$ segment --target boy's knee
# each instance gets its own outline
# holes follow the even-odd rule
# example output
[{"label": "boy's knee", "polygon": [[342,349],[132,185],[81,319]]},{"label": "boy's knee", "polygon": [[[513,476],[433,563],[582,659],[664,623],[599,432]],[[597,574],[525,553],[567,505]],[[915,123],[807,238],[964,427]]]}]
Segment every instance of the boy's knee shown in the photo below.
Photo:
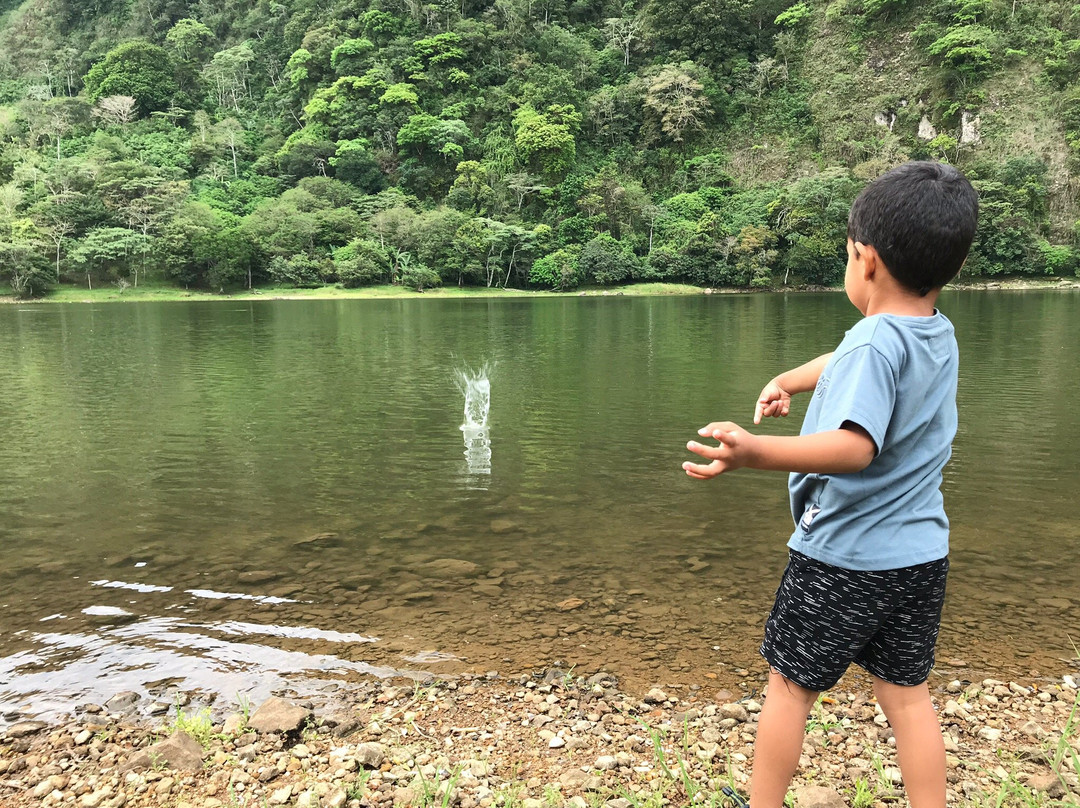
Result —
[{"label": "boy's knee", "polygon": [[892,707],[901,709],[930,702],[929,689],[925,682],[911,686],[892,683],[873,675],[873,689],[878,702],[884,711]]},{"label": "boy's knee", "polygon": [[791,680],[775,668],[770,666],[769,691],[770,695],[775,690],[782,690],[787,698],[805,705],[807,713],[819,695],[819,691],[812,690],[804,687]]}]

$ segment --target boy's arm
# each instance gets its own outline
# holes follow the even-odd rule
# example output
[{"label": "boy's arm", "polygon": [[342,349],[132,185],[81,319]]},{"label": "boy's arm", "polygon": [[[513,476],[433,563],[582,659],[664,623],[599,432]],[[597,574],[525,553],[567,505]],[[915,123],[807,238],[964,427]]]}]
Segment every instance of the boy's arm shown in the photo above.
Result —
[{"label": "boy's arm", "polygon": [[762,391],[757,402],[754,415],[754,424],[761,423],[762,417],[777,417],[786,416],[790,410],[790,399],[792,395],[802,392],[808,392],[814,390],[820,376],[832,355],[831,351],[798,367],[781,374],[769,382]]},{"label": "boy's arm", "polygon": [[877,453],[875,442],[864,428],[847,420],[840,429],[800,436],[763,436],[750,433],[731,422],[712,423],[698,431],[700,435],[713,437],[720,442],[718,446],[708,446],[691,440],[686,448],[712,462],[703,465],[684,461],[683,467],[688,476],[698,479],[709,479],[725,472],[745,467],[770,470],[805,473],[853,473],[865,469]]}]

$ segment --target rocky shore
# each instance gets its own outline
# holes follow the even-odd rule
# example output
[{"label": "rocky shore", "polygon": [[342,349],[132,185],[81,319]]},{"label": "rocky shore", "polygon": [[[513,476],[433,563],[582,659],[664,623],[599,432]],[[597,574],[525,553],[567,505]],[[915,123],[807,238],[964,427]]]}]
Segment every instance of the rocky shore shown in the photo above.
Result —
[{"label": "rocky shore", "polygon": [[[727,804],[721,790],[726,784],[746,792],[760,702],[756,693],[655,688],[635,696],[622,691],[611,675],[574,676],[572,672],[550,670],[505,680],[496,673],[426,683],[365,681],[341,689],[333,705],[276,696],[252,710],[215,719],[180,695],[166,717],[146,718],[165,706],[140,704],[136,694],[119,694],[104,705],[84,705],[66,726],[26,720],[9,726],[0,737],[0,806],[39,806],[197,808],[288,806],[339,808],[410,806],[534,808]],[[1067,675],[1057,682],[952,681],[935,692],[948,750],[950,805],[1080,805],[1080,715],[1075,677]],[[823,696],[812,712],[793,800],[802,808],[879,808],[903,798],[889,723],[866,693],[833,691]]]}]

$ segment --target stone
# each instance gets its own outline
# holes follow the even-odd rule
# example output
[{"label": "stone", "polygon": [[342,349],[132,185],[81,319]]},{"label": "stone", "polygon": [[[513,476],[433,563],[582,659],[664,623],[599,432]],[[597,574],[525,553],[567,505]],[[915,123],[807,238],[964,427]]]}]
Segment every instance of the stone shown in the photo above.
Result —
[{"label": "stone", "polygon": [[650,689],[644,698],[645,703],[650,704],[661,704],[667,701],[667,694],[658,688]]},{"label": "stone", "polygon": [[834,789],[822,786],[801,786],[794,789],[795,802],[798,808],[847,808],[847,802]]},{"label": "stone", "polygon": [[288,803],[292,795],[292,785],[287,785],[272,792],[272,793],[268,800],[269,805],[284,805]]},{"label": "stone", "polygon": [[1047,731],[1040,726],[1034,721],[1029,720],[1019,727],[1019,731],[1023,734],[1033,738],[1041,738],[1047,735]]},{"label": "stone", "polygon": [[234,736],[240,733],[245,728],[245,718],[242,714],[234,713],[226,717],[222,730],[223,734],[230,736]]},{"label": "stone", "polygon": [[37,733],[49,726],[45,723],[40,721],[25,721],[13,724],[4,732],[4,737],[8,739],[16,739],[26,737]]},{"label": "stone", "polygon": [[1000,740],[1002,733],[1001,729],[990,727],[982,727],[978,733],[978,737],[979,737],[992,743],[995,743]]},{"label": "stone", "polygon": [[879,112],[874,115],[874,122],[881,127],[887,128],[892,131],[897,119],[896,113],[892,111],[886,112]]},{"label": "stone", "polygon": [[736,703],[726,703],[720,706],[720,714],[725,718],[733,719],[738,722],[743,723],[749,721],[749,714],[747,709],[742,704]]},{"label": "stone", "polygon": [[980,117],[977,115],[972,115],[969,111],[963,110],[961,117],[961,133],[958,142],[961,145],[975,145],[981,142],[980,125]]},{"label": "stone", "polygon": [[936,129],[932,124],[927,116],[924,115],[920,121],[917,134],[920,139],[930,141],[937,137],[938,133]]},{"label": "stone", "polygon": [[328,546],[336,543],[337,534],[332,532],[321,532],[293,541],[294,546]]},{"label": "stone", "polygon": [[239,573],[237,579],[240,583],[253,584],[261,584],[270,582],[276,580],[281,577],[281,572],[270,570],[250,570]]},{"label": "stone", "polygon": [[561,748],[566,744],[565,740],[561,737],[557,736],[553,736],[549,741],[549,747],[554,749]]},{"label": "stone", "polygon": [[617,769],[618,763],[615,757],[608,755],[597,757],[592,767],[597,770],[606,771]]},{"label": "stone", "polygon": [[1060,777],[1052,773],[1046,773],[1044,774],[1033,774],[1029,776],[1025,782],[1028,788],[1034,791],[1046,794],[1050,799],[1059,799],[1065,796],[1065,788]]},{"label": "stone", "polygon": [[262,734],[277,733],[286,734],[298,731],[311,715],[310,711],[278,697],[269,697],[256,711],[250,718],[247,727]]},{"label": "stone", "polygon": [[110,712],[123,712],[132,708],[138,702],[140,698],[139,694],[132,691],[124,691],[115,695],[104,704],[105,708]]},{"label": "stone", "polygon": [[446,579],[473,577],[477,575],[479,568],[477,564],[465,560],[444,558],[418,565],[417,572],[426,577]]},{"label": "stone", "polygon": [[122,772],[132,771],[136,769],[157,769],[163,767],[180,771],[195,771],[201,769],[203,765],[204,750],[196,740],[186,733],[178,730],[168,738],[145,749],[135,752],[121,767]]},{"label": "stone", "polygon": [[562,601],[557,604],[557,608],[561,611],[571,611],[585,605],[585,601],[579,598],[571,597]]},{"label": "stone", "polygon": [[355,758],[360,765],[369,769],[376,769],[381,766],[386,757],[386,753],[385,749],[381,744],[375,743],[365,743],[359,745],[356,750]]}]

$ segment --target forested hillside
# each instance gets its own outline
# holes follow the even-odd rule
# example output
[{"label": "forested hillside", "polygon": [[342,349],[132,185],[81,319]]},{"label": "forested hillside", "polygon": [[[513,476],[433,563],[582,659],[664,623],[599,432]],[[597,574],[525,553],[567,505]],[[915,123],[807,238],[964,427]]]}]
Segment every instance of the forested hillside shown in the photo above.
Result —
[{"label": "forested hillside", "polygon": [[40,294],[59,283],[138,285],[147,279],[216,290],[271,283],[286,285],[451,284],[567,289],[653,279],[742,288],[834,283],[842,274],[846,208],[866,180],[906,158],[935,158],[958,164],[975,180],[983,201],[979,236],[964,275],[1076,273],[1077,173],[1080,143],[1080,8],[1059,0],[685,0],[367,0],[0,0],[0,270],[18,295]]}]

